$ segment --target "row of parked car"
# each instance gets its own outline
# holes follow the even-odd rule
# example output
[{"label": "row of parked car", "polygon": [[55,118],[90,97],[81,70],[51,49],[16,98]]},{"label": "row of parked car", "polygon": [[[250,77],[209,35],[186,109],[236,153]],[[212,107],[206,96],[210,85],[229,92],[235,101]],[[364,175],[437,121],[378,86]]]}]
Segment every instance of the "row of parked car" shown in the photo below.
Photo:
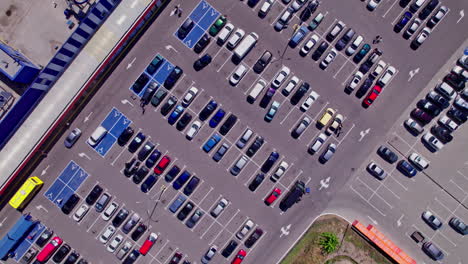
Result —
[{"label": "row of parked car", "polygon": [[423,143],[433,152],[440,150],[446,144],[452,141],[453,137],[451,133],[455,131],[459,126],[467,121],[468,117],[468,90],[465,86],[468,75],[468,55],[463,55],[452,69],[435,88],[427,94],[425,99],[418,100],[417,107],[410,113],[411,117],[404,122],[406,128],[415,136],[417,136],[424,132],[424,126],[428,124],[445,109],[450,108],[443,116],[439,118],[437,124],[431,127],[430,131],[426,132],[422,138]]},{"label": "row of parked car", "polygon": [[[410,44],[411,49],[416,49],[424,43],[424,42],[429,36],[434,28],[445,16],[448,12],[448,8],[445,6],[439,6],[439,0],[416,0],[409,6],[408,11],[404,12],[394,27],[394,32],[399,33],[404,29],[403,38],[410,39],[413,35],[417,35]],[[400,0],[400,7],[406,8],[410,1],[404,0]],[[425,26],[420,31],[419,29],[423,26],[424,22],[436,8],[438,7],[436,12],[428,19]],[[418,34],[415,33],[419,30]],[[418,14],[418,10],[420,10]]]}]

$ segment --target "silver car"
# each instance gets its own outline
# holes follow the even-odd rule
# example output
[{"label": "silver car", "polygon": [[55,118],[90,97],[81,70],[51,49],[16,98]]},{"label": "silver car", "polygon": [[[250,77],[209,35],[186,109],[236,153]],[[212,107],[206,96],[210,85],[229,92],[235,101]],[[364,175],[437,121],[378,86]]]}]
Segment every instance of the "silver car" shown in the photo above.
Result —
[{"label": "silver car", "polygon": [[214,218],[218,217],[223,211],[228,204],[228,201],[224,198],[222,198],[218,203],[214,209],[213,207],[213,209],[210,213]]},{"label": "silver car", "polygon": [[128,220],[122,228],[122,231],[126,234],[128,234],[135,225],[140,221],[140,217],[137,213],[133,213],[129,220]]},{"label": "silver car", "polygon": [[336,151],[337,145],[333,143],[330,143],[327,147],[327,148],[322,154],[319,159],[321,161],[319,162],[325,163],[329,161],[333,156]]},{"label": "silver car", "polygon": [[205,264],[209,263],[215,255],[217,251],[217,246],[211,246],[204,256],[202,257],[201,262]]},{"label": "silver car", "polygon": [[372,162],[367,166],[367,170],[374,176],[380,180],[382,180],[386,178],[387,174],[379,165],[374,162]]},{"label": "silver car", "polygon": [[64,142],[64,144],[67,148],[71,148],[76,142],[80,137],[82,133],[80,129],[76,128],[74,128],[66,138]]},{"label": "silver car", "polygon": [[116,255],[116,257],[120,260],[122,260],[131,249],[133,245],[132,244],[131,242],[125,242],[125,243],[122,247],[118,252]]},{"label": "silver car", "polygon": [[246,221],[246,222],[242,228],[236,235],[237,238],[241,240],[245,237],[254,226],[254,222],[250,219]]}]

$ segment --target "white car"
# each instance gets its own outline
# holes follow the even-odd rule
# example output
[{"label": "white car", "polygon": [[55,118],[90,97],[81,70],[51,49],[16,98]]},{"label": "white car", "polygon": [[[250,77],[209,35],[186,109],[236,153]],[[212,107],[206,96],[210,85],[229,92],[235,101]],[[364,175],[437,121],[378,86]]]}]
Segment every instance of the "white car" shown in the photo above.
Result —
[{"label": "white car", "polygon": [[285,80],[290,73],[290,69],[288,67],[284,66],[283,66],[279,72],[276,75],[271,85],[274,89],[278,89]]},{"label": "white car", "polygon": [[431,29],[427,27],[424,27],[420,32],[416,38],[412,41],[412,45],[417,48],[418,47],[423,44],[426,39],[427,39],[431,32]]},{"label": "white car", "polygon": [[341,127],[344,120],[344,118],[341,114],[337,114],[334,119],[332,123],[329,126],[326,131],[326,134],[330,135],[337,132],[339,128],[340,127]]},{"label": "white car", "polygon": [[108,221],[114,214],[117,210],[119,206],[118,203],[115,202],[111,202],[111,203],[103,213],[101,216],[103,220]]},{"label": "white car", "polygon": [[185,95],[182,101],[182,106],[186,107],[190,105],[190,104],[194,99],[198,93],[199,90],[195,87],[192,86],[189,90]]},{"label": "white car", "polygon": [[236,237],[240,240],[242,240],[249,232],[254,226],[254,223],[251,219],[247,220],[243,227],[241,229],[236,235]]},{"label": "white car", "polygon": [[260,17],[265,17],[267,15],[271,8],[274,2],[274,0],[265,0],[258,13]]},{"label": "white car", "polygon": [[289,22],[293,15],[293,10],[289,8],[288,7],[277,21],[274,26],[274,28],[276,31],[280,31],[285,28],[285,27]]},{"label": "white car", "polygon": [[367,166],[367,170],[374,176],[381,180],[386,179],[384,178],[388,175],[387,174],[379,165],[374,162],[372,162]]},{"label": "white car", "polygon": [[454,103],[455,106],[463,110],[464,111],[468,111],[468,102],[461,97],[461,95],[458,95],[455,100]]},{"label": "white car", "polygon": [[292,8],[294,12],[296,12],[309,0],[296,0],[291,4],[291,8]]},{"label": "white car", "polygon": [[304,44],[300,51],[300,54],[303,56],[307,55],[312,49],[319,40],[319,39],[318,35],[314,34],[313,34],[311,38]]},{"label": "white car", "polygon": [[440,125],[441,124],[449,130],[453,132],[454,131],[458,128],[458,124],[447,116],[448,115],[443,115],[445,116],[440,117],[438,121],[439,121]]},{"label": "white car", "polygon": [[216,253],[217,251],[217,246],[211,246],[204,256],[202,257],[201,262],[205,264],[209,263],[212,259]]},{"label": "white car", "polygon": [[439,141],[436,137],[429,132],[428,132],[423,136],[423,140],[435,151],[437,151],[443,148],[443,143]]},{"label": "white car", "polygon": [[246,66],[245,66],[241,64],[241,65],[238,66],[231,76],[229,80],[230,84],[234,86],[237,85],[244,76],[246,74],[247,70]]},{"label": "white car", "polygon": [[288,162],[282,161],[275,172],[271,177],[271,180],[274,182],[278,181],[281,177],[285,173],[289,166]]},{"label": "white car", "polygon": [[196,135],[201,127],[201,122],[197,120],[198,121],[194,121],[189,129],[186,134],[186,138],[189,140],[192,140]]},{"label": "white car", "polygon": [[415,18],[408,28],[406,30],[404,34],[405,37],[409,39],[419,28],[422,23],[421,19]]},{"label": "white car", "polygon": [[380,4],[381,0],[369,0],[367,4],[367,9],[371,11],[375,10],[379,4]]},{"label": "white car", "polygon": [[308,149],[308,152],[312,155],[320,150],[320,149],[324,143],[327,139],[328,138],[324,133],[320,133],[315,139]]},{"label": "white car", "polygon": [[244,36],[245,35],[245,31],[239,28],[234,32],[234,33],[229,39],[226,45],[228,49],[233,49],[237,46]]},{"label": "white car", "polygon": [[104,231],[99,238],[100,242],[104,243],[103,244],[107,243],[107,242],[112,236],[115,232],[116,230],[114,226],[110,225],[109,225]]},{"label": "white car", "polygon": [[113,253],[119,247],[123,240],[123,236],[119,234],[120,235],[116,235],[112,241],[111,241],[107,247],[107,251]]},{"label": "white car", "polygon": [[89,206],[85,204],[82,204],[76,211],[74,215],[73,214],[73,219],[78,222],[82,220],[82,218],[86,215],[89,210]]},{"label": "white car", "polygon": [[372,77],[377,78],[383,71],[385,69],[387,65],[383,60],[379,60],[379,61],[377,65],[371,74]]},{"label": "white car", "polygon": [[293,76],[289,81],[286,86],[286,87],[282,89],[282,93],[284,96],[288,96],[297,85],[299,82],[299,78],[297,76]]},{"label": "white car", "polygon": [[448,10],[449,9],[445,6],[441,6],[437,12],[437,13],[433,15],[430,19],[427,24],[431,27],[434,27],[439,21],[443,19],[443,17],[447,14]]},{"label": "white car", "polygon": [[335,59],[337,55],[337,51],[333,48],[332,48],[325,58],[320,64],[320,68],[324,70],[328,67],[330,63],[332,63],[334,59]]},{"label": "white car", "polygon": [[350,93],[354,91],[354,90],[358,85],[362,79],[364,75],[359,71],[355,73],[352,79],[348,85],[347,84],[346,91]]},{"label": "white car", "polygon": [[429,165],[429,162],[423,157],[416,153],[412,153],[408,158],[415,166],[421,170],[422,170],[426,169]]},{"label": "white car", "polygon": [[315,101],[319,98],[319,94],[314,91],[311,91],[311,93],[309,95],[300,107],[300,109],[302,112],[306,112]]}]

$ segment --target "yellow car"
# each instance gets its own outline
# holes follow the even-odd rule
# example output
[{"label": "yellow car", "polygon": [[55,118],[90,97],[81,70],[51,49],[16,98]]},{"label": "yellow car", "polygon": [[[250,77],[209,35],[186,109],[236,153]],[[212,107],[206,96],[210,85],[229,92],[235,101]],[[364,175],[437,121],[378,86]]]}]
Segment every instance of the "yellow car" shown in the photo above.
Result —
[{"label": "yellow car", "polygon": [[327,126],[332,119],[335,114],[335,110],[334,110],[331,108],[327,108],[322,116],[318,122],[318,124],[322,127],[323,127]]}]

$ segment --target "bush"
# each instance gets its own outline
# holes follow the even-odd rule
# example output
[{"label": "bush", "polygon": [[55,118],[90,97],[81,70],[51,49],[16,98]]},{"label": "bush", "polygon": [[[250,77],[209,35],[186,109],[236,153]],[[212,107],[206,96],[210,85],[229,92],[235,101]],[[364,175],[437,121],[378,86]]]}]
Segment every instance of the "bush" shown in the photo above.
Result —
[{"label": "bush", "polygon": [[321,246],[322,250],[323,253],[328,254],[332,253],[337,250],[339,243],[337,236],[333,233],[329,232],[322,232],[319,239],[319,245]]}]

